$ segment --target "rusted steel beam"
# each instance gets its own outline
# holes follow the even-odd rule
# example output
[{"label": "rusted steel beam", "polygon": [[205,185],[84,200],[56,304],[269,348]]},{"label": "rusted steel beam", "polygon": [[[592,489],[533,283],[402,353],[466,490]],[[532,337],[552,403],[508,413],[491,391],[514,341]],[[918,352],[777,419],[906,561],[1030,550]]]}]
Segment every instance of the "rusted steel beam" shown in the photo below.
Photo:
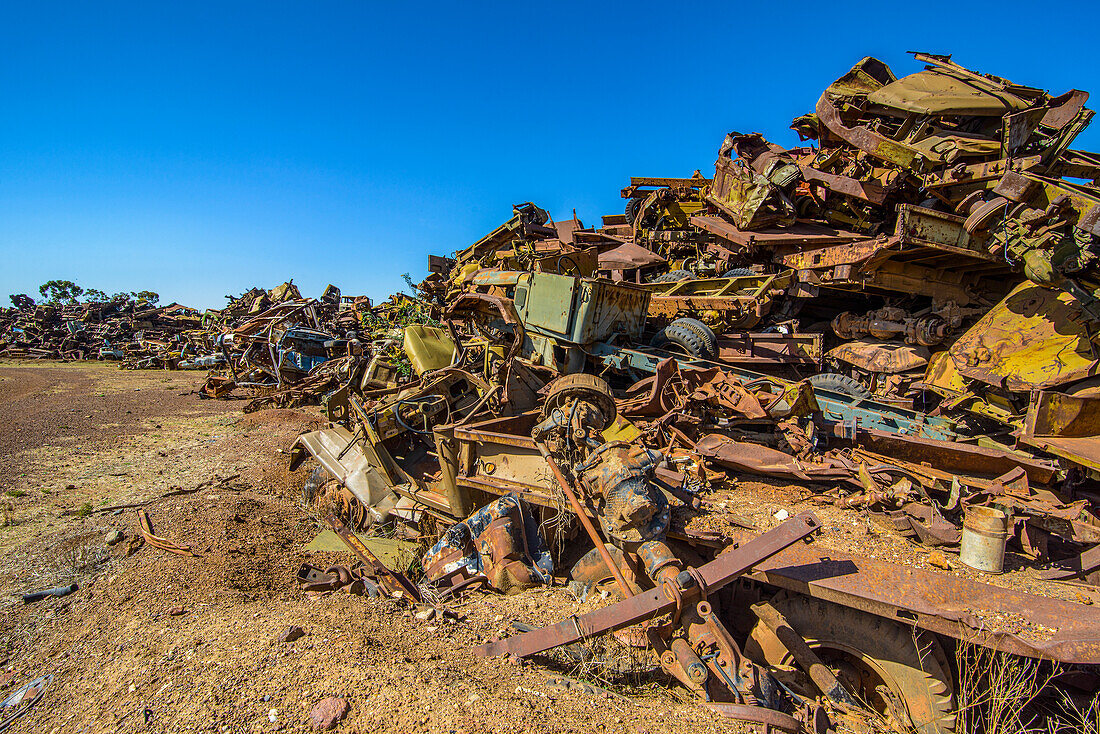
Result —
[{"label": "rusted steel beam", "polygon": [[630,598],[632,593],[621,571],[610,554],[603,539],[597,531],[587,511],[581,503],[567,480],[543,443],[538,442],[537,446],[567,498],[586,532],[594,544],[604,562],[613,576],[624,598]]},{"label": "rusted steel beam", "polygon": [[[674,609],[677,603],[668,597],[661,588],[655,588],[607,607],[579,616],[573,616],[560,623],[473,648],[480,657],[513,654],[523,658],[558,646],[624,628]],[[762,561],[815,532],[821,525],[813,513],[807,512],[792,518],[776,528],[738,547],[723,553],[713,561],[696,570],[708,593],[723,587]]]},{"label": "rusted steel beam", "polygon": [[648,177],[631,177],[631,186],[683,187],[700,187],[709,183],[710,179],[700,176],[696,177],[686,178]]},{"label": "rusted steel beam", "polygon": [[810,677],[820,691],[834,701],[854,707],[859,705],[839,682],[833,673],[810,648],[803,637],[793,628],[782,614],[768,602],[752,605],[751,609],[761,622],[772,631],[798,664]]},{"label": "rusted steel beam", "polygon": [[378,559],[360,539],[355,535],[334,515],[330,513],[326,519],[342,540],[365,565],[372,570],[387,591],[392,594],[400,592],[408,596],[411,601],[422,602],[422,596],[418,588],[404,575],[390,569]]},{"label": "rusted steel beam", "polygon": [[777,258],[782,265],[799,271],[808,270],[818,270],[848,264],[861,263],[883,251],[898,245],[897,241],[888,239],[872,239],[855,242],[847,242],[836,244],[829,244],[811,249],[806,247]]},{"label": "rusted steel beam", "polygon": [[765,732],[779,731],[791,734],[808,731],[799,720],[788,714],[760,706],[744,704],[709,702],[703,705],[728,719],[762,725]]},{"label": "rusted steel beam", "polygon": [[786,228],[769,228],[761,230],[744,231],[739,229],[723,217],[707,215],[693,215],[690,220],[693,225],[733,243],[744,246],[805,246],[835,244],[867,239],[864,235],[838,230],[822,225],[801,222]]},{"label": "rusted steel beam", "polygon": [[914,463],[932,466],[939,470],[952,473],[1000,476],[1019,466],[1026,472],[1029,481],[1040,484],[1050,484],[1055,478],[1058,467],[1055,462],[1031,457],[1004,449],[991,448],[951,441],[945,441],[893,434],[882,431],[860,429],[855,432],[853,441],[859,446],[874,452]]},{"label": "rusted steel beam", "polygon": [[459,440],[498,444],[527,449],[536,449],[535,441],[527,436],[506,434],[502,433],[486,431],[466,426],[455,427],[455,437]]}]

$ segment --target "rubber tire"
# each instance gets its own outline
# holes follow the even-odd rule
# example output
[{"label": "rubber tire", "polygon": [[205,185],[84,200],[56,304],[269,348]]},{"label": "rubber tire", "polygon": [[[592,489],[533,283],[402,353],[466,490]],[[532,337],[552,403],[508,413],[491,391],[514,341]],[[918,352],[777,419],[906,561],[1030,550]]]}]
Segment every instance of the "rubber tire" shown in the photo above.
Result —
[{"label": "rubber tire", "polygon": [[713,360],[716,355],[716,350],[708,348],[708,343],[697,331],[685,325],[673,322],[655,336],[650,345],[657,348],[668,349],[669,345],[673,344],[683,349],[690,356],[700,359]]},{"label": "rubber tire", "polygon": [[628,224],[633,225],[644,201],[644,197],[635,197],[628,201],[625,208],[625,214]]},{"label": "rubber tire", "polygon": [[[946,654],[934,636],[868,613],[796,594],[781,594],[771,602],[796,632],[805,638],[811,649],[834,649],[857,653],[882,673],[889,689],[904,703],[919,734],[954,734],[956,718],[953,677]],[[745,651],[748,657],[774,665],[794,664],[788,652],[763,623],[758,622],[751,632]]]},{"label": "rubber tire", "polygon": [[759,275],[755,271],[750,268],[733,268],[722,274],[721,278],[729,278],[753,276]]},{"label": "rubber tire", "polygon": [[947,212],[951,211],[944,203],[943,201],[935,197],[930,197],[921,201],[919,205],[920,207],[930,209],[937,211]]},{"label": "rubber tire", "polygon": [[853,378],[837,373],[820,373],[810,376],[807,380],[814,387],[844,394],[857,398],[871,398],[873,394]]},{"label": "rubber tire", "polygon": [[711,328],[700,320],[688,317],[680,317],[671,322],[670,326],[680,325],[696,333],[705,342],[707,354],[712,355],[707,358],[712,359],[717,357],[718,352],[717,337]]},{"label": "rubber tire", "polygon": [[656,277],[649,282],[654,283],[677,282],[694,279],[694,274],[686,270],[672,270]]}]

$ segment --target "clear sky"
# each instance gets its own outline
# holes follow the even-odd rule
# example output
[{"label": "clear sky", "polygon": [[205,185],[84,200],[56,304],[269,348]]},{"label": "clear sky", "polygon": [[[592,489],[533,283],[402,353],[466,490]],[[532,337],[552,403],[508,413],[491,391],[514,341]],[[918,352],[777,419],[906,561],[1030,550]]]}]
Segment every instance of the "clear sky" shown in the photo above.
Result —
[{"label": "clear sky", "polygon": [[[866,54],[878,56],[900,76],[920,69],[906,50],[952,53],[961,64],[1058,93],[1073,87],[1100,93],[1094,2],[1038,5],[1032,2],[748,2],[513,3],[225,2],[212,3],[6,2],[0,11],[0,298],[58,277],[109,292],[154,289],[166,300],[219,308],[224,295],[293,278],[305,295],[318,296],[327,282],[378,299],[402,287],[401,273],[424,276],[427,253],[450,254],[510,217],[513,203],[531,200],[561,219],[575,211],[587,225],[624,208],[618,192],[631,175],[686,176],[697,167],[709,176],[724,133],[760,131],[782,145],[797,143],[787,126],[794,116],[811,110],[823,88]],[[1075,147],[1100,149],[1100,121],[1078,139]]]}]

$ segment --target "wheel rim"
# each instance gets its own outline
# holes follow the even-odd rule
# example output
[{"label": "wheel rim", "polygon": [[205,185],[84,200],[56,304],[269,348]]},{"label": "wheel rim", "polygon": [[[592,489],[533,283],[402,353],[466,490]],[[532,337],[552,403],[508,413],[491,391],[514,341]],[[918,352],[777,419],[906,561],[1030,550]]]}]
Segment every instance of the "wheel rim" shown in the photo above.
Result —
[{"label": "wheel rim", "polygon": [[[806,640],[810,647],[833,673],[847,690],[889,722],[906,727],[910,723],[903,692],[891,675],[875,660],[856,648],[833,642],[824,645],[811,640]],[[788,655],[784,660],[785,664],[795,666],[795,661]],[[882,695],[884,690],[889,692],[889,696]]]}]

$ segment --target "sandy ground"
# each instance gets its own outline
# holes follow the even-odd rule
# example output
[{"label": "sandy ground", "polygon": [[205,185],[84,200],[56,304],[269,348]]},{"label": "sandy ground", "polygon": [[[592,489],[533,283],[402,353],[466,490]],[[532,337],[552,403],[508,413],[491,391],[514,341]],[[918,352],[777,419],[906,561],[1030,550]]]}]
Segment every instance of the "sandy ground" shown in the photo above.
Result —
[{"label": "sandy ground", "polygon": [[[563,619],[578,607],[575,598],[562,586],[509,597],[474,596],[455,609],[458,619],[420,621],[397,602],[337,594],[309,599],[292,580],[300,563],[313,560],[303,548],[320,527],[296,502],[302,477],[287,473],[285,450],[297,434],[322,423],[316,410],[274,410],[243,416],[240,402],[207,401],[188,394],[202,379],[196,373],[126,372],[102,364],[48,365],[0,363],[0,456],[2,497],[15,524],[0,529],[0,695],[46,672],[56,676],[42,701],[9,732],[244,732],[309,731],[309,710],[324,696],[343,696],[351,708],[339,731],[430,732],[735,732],[742,728],[680,698],[651,673],[581,670],[559,658],[520,663],[473,657],[468,648],[507,631],[511,619],[538,625]],[[104,538],[112,529],[137,534],[135,510],[111,511],[111,506],[145,501],[156,531],[200,555],[184,558],[147,546],[127,557],[127,541],[108,547]],[[82,588],[72,595],[23,605],[19,593],[75,582]],[[552,680],[567,675],[607,684],[615,696],[564,690]],[[184,495],[161,495],[238,474],[225,484]],[[301,626],[307,635],[291,644],[274,641],[291,624]]]}]

